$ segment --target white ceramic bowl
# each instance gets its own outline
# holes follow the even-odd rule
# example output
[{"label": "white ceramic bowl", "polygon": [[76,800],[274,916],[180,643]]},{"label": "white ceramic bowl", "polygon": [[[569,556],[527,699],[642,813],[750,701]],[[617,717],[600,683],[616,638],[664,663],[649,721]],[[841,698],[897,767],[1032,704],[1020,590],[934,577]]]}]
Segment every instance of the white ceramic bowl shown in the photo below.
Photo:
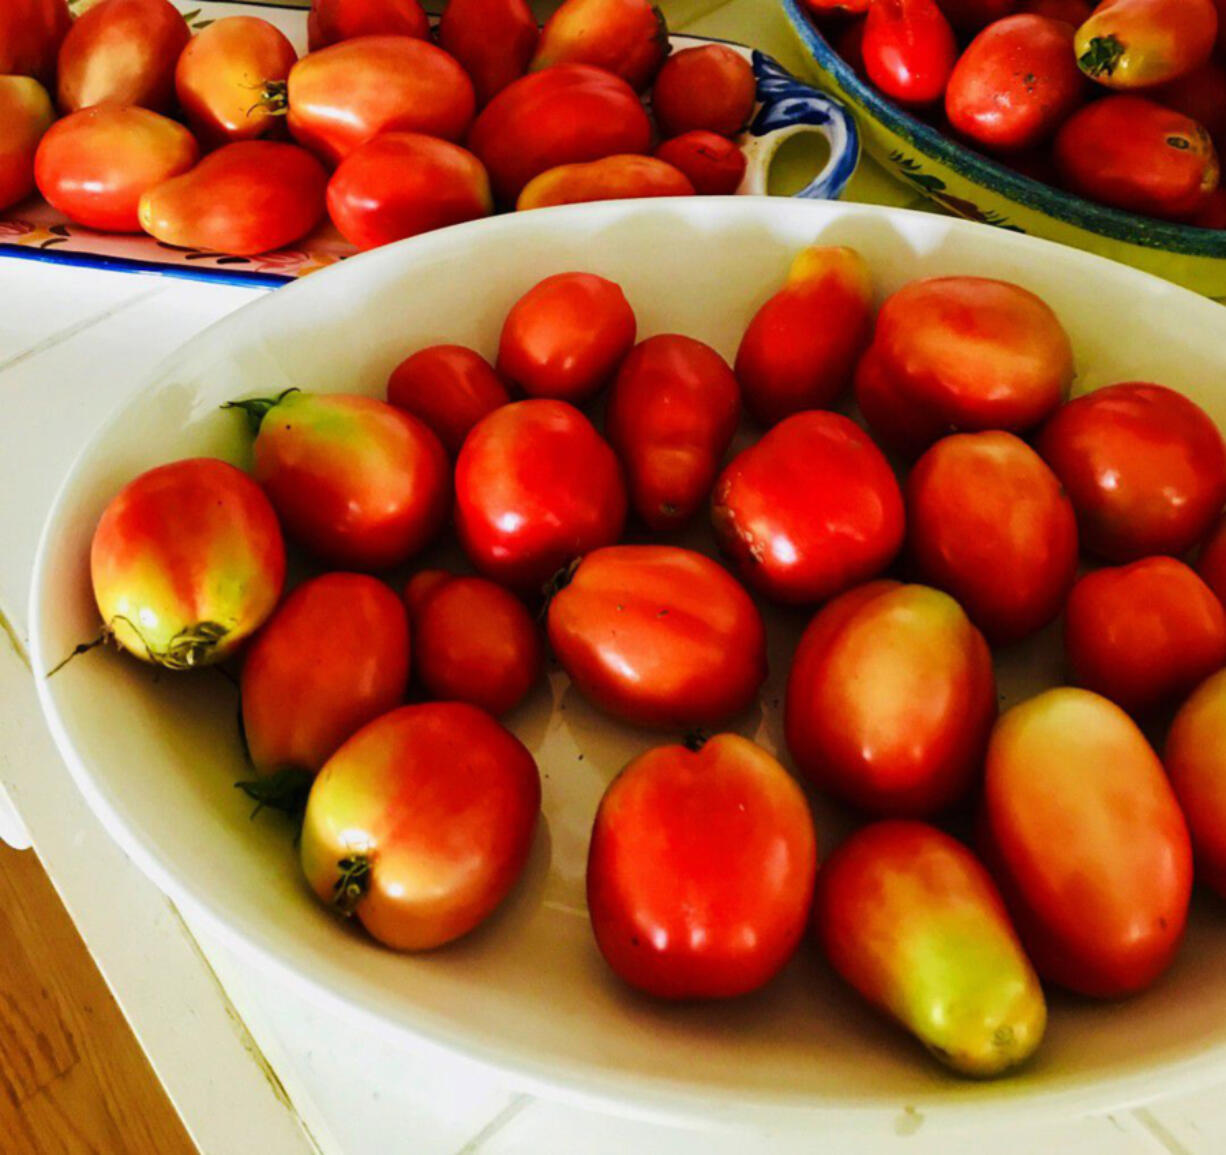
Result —
[{"label": "white ceramic bowl", "polygon": [[[610,723],[586,707],[557,672],[512,721],[543,769],[545,819],[532,862],[512,901],[488,926],[451,948],[413,958],[384,951],[324,911],[305,890],[284,822],[273,814],[250,820],[250,805],[231,785],[246,772],[235,728],[235,692],[217,674],[161,675],[123,656],[96,650],[38,687],[53,734],[79,785],[112,834],[158,885],[237,948],[278,971],[285,984],[398,1035],[422,1035],[502,1067],[523,1086],[691,1121],[823,1111],[823,1127],[916,1108],[927,1116],[963,1122],[1016,1105],[1026,1112],[1112,1106],[1226,1076],[1226,912],[1214,904],[1197,910],[1177,966],[1152,992],[1122,1005],[1100,1005],[1054,996],[1051,1032],[1036,1062],[1017,1077],[993,1084],[970,1084],[945,1076],[909,1039],[868,1011],[834,981],[808,947],[766,992],[726,1005],[661,1006],[635,996],[612,979],[593,945],[584,909],[583,874],[589,825],[602,788],[628,757],[654,739]],[[507,305],[543,275],[569,269],[587,269],[619,280],[637,311],[641,335],[676,330],[708,341],[730,357],[750,313],[778,284],[794,251],[818,239],[857,246],[870,260],[881,294],[919,276],[965,272],[1013,279],[1042,294],[1074,336],[1083,389],[1122,379],[1155,379],[1185,391],[1226,423],[1226,315],[1220,307],[1157,279],[1070,249],[951,219],[851,205],[755,198],[602,203],[510,216],[443,231],[369,254],[277,292],[226,319],[182,348],[95,436],[70,471],[46,527],[35,576],[31,616],[35,667],[46,670],[99,627],[86,569],[88,546],[98,514],[121,484],[151,465],[198,453],[245,461],[248,437],[238,416],[217,409],[227,399],[285,389],[381,392],[390,368],[417,345],[462,341],[491,354]],[[777,748],[779,695],[802,614],[772,614],[772,673],[760,711],[738,728]],[[1011,703],[1059,673],[1059,654],[1049,635],[1002,663],[1002,690]],[[839,821],[818,807],[826,850]]]}]

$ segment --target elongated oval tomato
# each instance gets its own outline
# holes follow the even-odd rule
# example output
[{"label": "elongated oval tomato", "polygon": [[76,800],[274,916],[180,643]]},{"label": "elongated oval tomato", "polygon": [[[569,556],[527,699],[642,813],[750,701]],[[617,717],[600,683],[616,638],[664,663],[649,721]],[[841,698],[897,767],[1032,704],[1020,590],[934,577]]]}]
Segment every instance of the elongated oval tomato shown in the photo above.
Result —
[{"label": "elongated oval tomato", "polygon": [[706,44],[683,49],[671,56],[663,63],[652,90],[652,106],[663,136],[674,136],[693,130],[707,130],[726,137],[734,136],[742,131],[752,115],[756,97],[756,83],[750,62],[732,47],[720,44]]},{"label": "elongated oval tomato", "polygon": [[953,30],[935,0],[874,0],[868,11],[861,48],[866,73],[873,84],[888,96],[905,105],[933,104],[943,96],[957,57],[957,46]]},{"label": "elongated oval tomato", "polygon": [[547,630],[554,653],[580,692],[595,705],[632,724],[677,729],[718,726],[749,706],[766,676],[765,630],[761,616],[749,595],[721,566],[701,554],[671,546],[625,545],[598,549],[585,556],[548,608]]},{"label": "elongated oval tomato", "polygon": [[291,769],[313,776],[342,744],[361,727],[403,702],[410,671],[409,626],[404,606],[392,591],[377,579],[359,574],[329,573],[305,582],[292,592],[254,639],[245,656],[241,676],[241,709],[247,747],[256,772],[264,776]]},{"label": "elongated oval tomato", "polygon": [[458,60],[472,79],[479,106],[483,106],[503,88],[526,73],[539,39],[540,31],[535,18],[525,0],[448,0],[438,26],[440,46]]},{"label": "elongated oval tomato", "polygon": [[37,147],[56,117],[49,95],[39,82],[31,77],[19,76],[0,76],[0,210],[6,209],[31,194],[35,188],[34,166]]},{"label": "elongated oval tomato", "polygon": [[389,377],[387,395],[389,403],[418,417],[436,433],[450,454],[457,455],[471,429],[487,414],[511,401],[506,385],[486,360],[473,350],[460,345],[436,345],[419,350],[402,361]]},{"label": "elongated oval tomato", "polygon": [[320,899],[340,914],[354,916],[375,939],[396,950],[429,950],[464,935],[489,917],[516,883],[528,858],[540,808],[540,779],[533,757],[515,737],[481,709],[454,701],[402,707],[363,727],[334,754],[315,780],[308,800],[300,844],[301,861],[308,883]]},{"label": "elongated oval tomato", "polygon": [[429,38],[429,19],[419,0],[312,0],[308,23],[308,44],[311,53],[341,41],[373,35],[393,35],[424,39]]},{"label": "elongated oval tomato", "polygon": [[129,482],[107,506],[93,535],[90,557],[91,578],[98,607],[108,631],[122,647],[143,660],[177,671],[212,664],[228,656],[270,616],[281,594],[285,571],[285,550],[277,519],[266,497],[248,476],[224,461],[197,457],[158,467]]},{"label": "elongated oval tomato", "polygon": [[817,844],[807,801],[796,783],[768,752],[737,734],[719,734],[694,751],[678,745],[652,749],[627,765],[604,793],[592,831],[587,870],[587,906],[598,947],[613,970],[627,983],[656,997],[671,999],[727,999],[759,988],[780,971],[795,951],[806,926],[817,867]]},{"label": "elongated oval tomato", "polygon": [[73,21],[66,0],[6,0],[0,7],[0,75],[14,75],[35,77],[49,89],[53,89],[59,48]]},{"label": "elongated oval tomato", "polygon": [[1226,670],[1205,681],[1179,710],[1167,735],[1164,757],[1166,770],[1188,823],[1195,856],[1197,878],[1226,898]]},{"label": "elongated oval tomato", "polygon": [[1076,31],[1075,52],[1080,68],[1098,83],[1114,89],[1150,88],[1195,70],[1209,59],[1218,33],[1218,18],[1214,0],[1104,0]]},{"label": "elongated oval tomato", "polygon": [[669,52],[669,31],[662,12],[648,0],[566,0],[551,13],[545,24],[530,66],[533,72],[561,63],[580,63],[602,68],[620,77],[640,92],[647,88]]},{"label": "elongated oval tomato", "polygon": [[701,195],[731,195],[739,188],[747,169],[747,160],[739,146],[733,141],[707,130],[692,130],[660,143],[654,151],[654,156],[667,162],[681,171],[691,183],[695,192]]},{"label": "elongated oval tomato", "polygon": [[605,200],[694,195],[695,189],[686,175],[668,162],[652,156],[627,154],[605,157],[592,161],[558,166],[539,174],[525,185],[516,202],[516,209],[521,211],[557,205]]},{"label": "elongated oval tomato", "polygon": [[815,923],[819,939],[835,971],[873,1005],[911,1032],[938,1060],[959,1073],[980,1078],[1002,1075],[1026,1060],[1037,1049],[1046,1027],[1046,1005],[1039,981],[1010,922],[1001,897],[985,869],[965,847],[937,829],[918,822],[888,821],[863,827],[840,845],[820,871],[815,901]]},{"label": "elongated oval tomato", "polygon": [[981,829],[985,859],[996,877],[1026,949],[1041,977],[1091,997],[1113,998],[1145,989],[1170,965],[1182,936],[1192,884],[1192,857],[1187,828],[1161,763],[1135,724],[1113,703],[1084,689],[1052,689],[1003,714],[989,742]]}]

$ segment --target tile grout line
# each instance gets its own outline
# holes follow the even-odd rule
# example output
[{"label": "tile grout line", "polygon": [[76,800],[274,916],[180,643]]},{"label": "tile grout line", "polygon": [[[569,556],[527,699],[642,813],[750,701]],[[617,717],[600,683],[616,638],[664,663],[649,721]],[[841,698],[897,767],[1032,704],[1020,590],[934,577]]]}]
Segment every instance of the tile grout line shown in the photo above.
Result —
[{"label": "tile grout line", "polygon": [[488,1141],[515,1119],[523,1110],[535,1102],[535,1097],[525,1093],[515,1093],[509,1102],[457,1151],[454,1155],[474,1155],[482,1149]]}]

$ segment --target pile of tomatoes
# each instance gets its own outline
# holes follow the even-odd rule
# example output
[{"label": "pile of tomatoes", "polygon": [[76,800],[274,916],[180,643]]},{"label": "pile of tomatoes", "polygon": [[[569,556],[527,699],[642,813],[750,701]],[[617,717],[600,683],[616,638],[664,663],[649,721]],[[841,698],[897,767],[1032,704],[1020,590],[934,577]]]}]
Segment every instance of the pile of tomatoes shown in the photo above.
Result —
[{"label": "pile of tomatoes", "polygon": [[1088,0],[804,0],[844,58],[885,95],[1028,176],[1063,187],[1090,200],[1140,215],[1226,229],[1226,188],[1220,187],[1219,155],[1226,147],[1226,2],[1222,0],[1103,0],[1094,8]]},{"label": "pile of tomatoes", "polygon": [[[748,60],[724,44],[693,47],[672,55],[664,19],[648,0],[566,0],[541,30],[524,0],[449,0],[435,35],[418,0],[315,0],[310,16],[310,52],[301,59],[278,28],[254,16],[231,16],[190,26],[170,0],[100,0],[72,22],[65,0],[5,0],[0,15],[0,210],[37,191],[71,220],[99,231],[149,234],[165,244],[245,257],[286,246],[307,235],[327,216],[350,243],[364,249],[490,214],[497,207],[527,209],[587,200],[735,192],[745,172],[745,158],[734,141],[754,110],[755,82]],[[654,125],[642,96],[650,89]]]},{"label": "pile of tomatoes", "polygon": [[[752,314],[732,366],[704,342],[669,332],[638,340],[634,307],[617,284],[590,272],[548,276],[509,307],[494,364],[462,345],[418,348],[391,373],[386,398],[291,392],[230,403],[254,430],[253,476],[215,459],[180,460],[136,477],[106,508],[92,544],[92,585],[108,635],[138,658],[183,671],[240,656],[241,713],[257,799],[304,810],[300,862],[317,897],[398,950],[438,948],[483,922],[518,880],[532,840],[542,792],[532,755],[500,721],[541,679],[548,649],[580,694],[613,719],[685,739],[644,752],[611,781],[593,821],[586,889],[595,942],[615,973],[658,999],[733,998],[770,981],[812,926],[835,970],[957,1072],[990,1077],[1025,1061],[1044,1035],[1044,980],[1092,997],[1119,998],[1151,985],[1171,963],[1183,934],[1197,853],[1202,880],[1226,893],[1226,529],[1226,442],[1195,403],[1161,384],[1119,383],[1069,401],[1075,362],[1067,333],[1045,301],[1016,284],[964,275],[919,280],[896,291],[875,312],[870,268],[851,248],[814,246],[798,254],[783,284]],[[756,703],[768,669],[761,600],[817,611],[797,638],[783,708],[786,747],[797,778],[761,745],[728,730]],[[999,715],[993,656],[1063,616],[1070,681]],[[810,804],[798,778],[865,822],[821,866]],[[450,526],[475,574],[412,568]],[[668,539],[705,514],[728,567]],[[286,538],[323,570],[284,596]],[[1166,768],[1141,730],[1181,705],[1166,742]],[[852,391],[864,424],[835,411]],[[1197,569],[1179,559],[1204,543]],[[1083,557],[1108,564],[1079,577]],[[374,575],[394,573],[403,595]]]}]

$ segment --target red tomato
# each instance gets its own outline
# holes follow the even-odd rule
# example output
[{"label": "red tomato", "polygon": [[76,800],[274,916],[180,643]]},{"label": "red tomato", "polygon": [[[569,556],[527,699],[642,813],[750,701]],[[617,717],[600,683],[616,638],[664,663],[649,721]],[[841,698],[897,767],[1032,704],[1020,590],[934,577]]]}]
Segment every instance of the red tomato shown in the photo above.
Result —
[{"label": "red tomato", "polygon": [[55,119],[55,113],[46,90],[34,78],[21,76],[0,76],[0,211],[28,197],[35,189],[34,166],[37,149],[40,141]]},{"label": "red tomato", "polygon": [[1220,600],[1226,605],[1226,517],[1222,517],[1218,522],[1205,542],[1196,565],[1197,572]]},{"label": "red tomato", "polygon": [[1040,433],[1038,449],[1060,480],[1076,508],[1083,547],[1109,561],[1124,562],[1155,554],[1182,555],[1208,533],[1226,500],[1226,445],[1210,417],[1188,398],[1160,385],[1130,383],[1110,386],[1078,398],[1059,410]]},{"label": "red tomato", "polygon": [[540,32],[535,18],[525,0],[448,0],[438,27],[439,44],[460,62],[473,81],[479,106],[484,106],[496,93],[526,73],[539,39]]},{"label": "red tomato", "polygon": [[428,570],[418,573],[406,586],[406,599],[411,613],[417,678],[431,698],[468,702],[497,716],[516,708],[540,678],[543,670],[543,647],[535,624],[522,603],[500,586],[484,579]]},{"label": "red tomato", "polygon": [[1028,444],[1005,432],[953,435],[938,442],[923,455],[909,475],[906,486],[909,555],[920,578],[952,594],[993,644],[1009,643],[1028,636],[1056,619],[1078,572],[1078,537],[1074,509],[1056,476]]},{"label": "red tomato", "polygon": [[1087,0],[1023,0],[1018,7],[1019,12],[1035,14],[1063,21],[1077,28],[1088,19],[1093,10],[1093,5]]},{"label": "red tomato", "polygon": [[587,870],[587,905],[598,947],[611,968],[627,983],[654,996],[669,999],[727,998],[748,993],[769,981],[790,959],[802,938],[809,912],[817,866],[817,845],[808,804],[797,784],[765,750],[737,734],[718,734],[695,752],[682,746],[658,747],[633,760],[612,782],[601,801],[592,833]]},{"label": "red tomato", "polygon": [[92,539],[90,563],[93,592],[107,630],[118,644],[141,659],[176,671],[212,664],[230,655],[273,612],[281,593],[285,572],[285,552],[278,521],[266,497],[243,472],[220,460],[197,457],[151,469],[126,485],[105,509]]},{"label": "red tomato", "polygon": [[1219,163],[1206,129],[1193,119],[1140,96],[1119,95],[1092,102],[1067,120],[1055,139],[1055,158],[1064,184],[1076,194],[1112,207],[1159,218],[1180,219],[1196,214],[1219,184]]},{"label": "red tomato", "polygon": [[630,724],[679,730],[718,726],[750,706],[767,674],[765,631],[761,615],[748,594],[721,566],[703,555],[673,546],[623,545],[594,550],[581,561],[562,590],[550,602],[547,619],[548,638],[557,658],[585,699]]},{"label": "red tomato", "polygon": [[857,385],[857,399],[875,436],[890,447],[905,452],[917,452],[946,432],[997,429],[1022,432],[1042,422],[1066,397],[1075,372],[1070,340],[1050,308],[1038,296],[1015,284],[975,277],[957,276],[914,281],[886,300],[878,315],[871,352],[877,392],[895,395],[897,414],[883,413],[869,385]]},{"label": "red tomato", "polygon": [[198,138],[209,145],[253,139],[273,133],[280,121],[258,97],[269,84],[284,83],[298,56],[288,39],[273,25],[257,17],[235,16],[216,20],[199,31],[180,55],[175,72],[175,87],[180,106]]},{"label": "red tomato", "polygon": [[288,107],[288,127],[295,139],[334,164],[378,134],[394,131],[420,133],[453,141],[462,140],[475,112],[475,94],[470,80],[455,60],[428,41],[402,36],[362,36],[313,52],[299,61],[290,72],[284,94],[271,93],[269,108]]},{"label": "red tomato", "polygon": [[82,110],[57,121],[43,136],[35,157],[35,176],[39,191],[52,206],[76,222],[101,231],[135,233],[141,231],[138,209],[143,193],[192,168],[198,158],[198,146],[186,128],[154,112],[136,107],[105,105]]},{"label": "red tomato", "polygon": [[528,210],[557,205],[605,200],[694,195],[695,190],[686,175],[669,163],[651,156],[628,154],[605,157],[594,161],[558,166],[534,177],[521,191],[516,204],[517,210]]},{"label": "red tomato", "polygon": [[1184,697],[1199,683],[1226,664],[1226,611],[1212,590],[1186,565],[1170,557],[1153,557],[1121,567],[1098,570],[1078,580],[1069,596],[1064,623],[1065,650],[1075,683],[1111,699],[1131,713],[1139,714]]},{"label": "red tomato", "polygon": [[288,534],[321,559],[334,565],[364,570],[381,570],[401,564],[434,539],[446,519],[451,465],[439,440],[422,421],[374,398],[344,395],[321,395],[290,391],[277,398],[232,402],[230,406],[244,409],[258,430],[254,447],[254,476],[268,494]]},{"label": "red tomato", "polygon": [[874,1006],[912,1033],[937,1059],[959,1073],[980,1078],[998,1076],[1027,1060],[1039,1045],[1046,1027],[1046,1007],[1041,986],[1012,926],[1000,895],[984,868],[965,847],[936,828],[917,822],[889,821],[865,826],[842,843],[821,870],[815,897],[815,926],[832,968]]},{"label": "red tomato", "polygon": [[58,50],[73,21],[66,0],[5,0],[0,6],[0,75],[19,75],[35,77],[49,89],[54,86]]},{"label": "red tomato", "polygon": [[488,918],[516,883],[529,856],[540,807],[540,779],[533,758],[518,740],[481,709],[462,703],[432,703],[399,708],[364,727],[336,752],[316,778],[307,805],[300,846],[301,861],[308,883],[322,901],[344,916],[354,915],[379,942],[398,950],[428,950],[458,938]]},{"label": "red tomato", "polygon": [[418,351],[401,362],[389,377],[387,395],[389,403],[418,417],[434,431],[450,454],[457,454],[470,430],[487,414],[511,401],[505,384],[485,359],[471,349],[456,345],[436,345]]},{"label": "red tomato", "polygon": [[787,745],[798,768],[820,788],[866,812],[893,817],[932,815],[965,798],[978,774],[998,708],[991,655],[984,639],[952,597],[928,587],[880,581],[853,589],[832,601],[815,616],[800,640],[789,676],[784,720]]},{"label": "red tomato", "polygon": [[1196,876],[1219,895],[1226,896],[1226,672],[1220,672],[1204,682],[1180,709],[1167,735],[1164,760],[1167,773],[1188,822],[1196,863]]},{"label": "red tomato", "polygon": [[617,457],[583,414],[566,402],[540,399],[504,405],[480,421],[469,434],[456,462],[456,528],[462,546],[475,567],[494,580],[525,593],[535,593],[575,558],[621,538],[628,503]]},{"label": "red tomato", "polygon": [[1158,102],[1187,116],[1201,124],[1209,134],[1220,157],[1226,150],[1226,66],[1216,61],[1210,61],[1198,69],[1153,91],[1150,95]]},{"label": "red tomato", "polygon": [[997,879],[1022,940],[1040,976],[1087,996],[1110,998],[1134,993],[1151,984],[1170,964],[1183,934],[1192,881],[1192,859],[1187,828],[1161,763],[1138,728],[1117,706],[1087,690],[1052,689],[1003,714],[993,733],[988,752],[981,829],[986,860]]},{"label": "red tomato", "polygon": [[793,261],[785,285],[762,305],[749,323],[738,349],[735,368],[749,414],[762,425],[772,425],[803,410],[831,407],[851,383],[854,367],[871,338],[873,288],[867,264],[857,251],[851,248],[815,245],[803,250]]},{"label": "red tomato", "polygon": [[669,52],[669,31],[662,12],[647,0],[564,0],[546,21],[530,67],[534,71],[564,63],[587,64],[602,68],[620,77],[640,92],[647,88]]},{"label": "red tomato", "polygon": [[724,455],[732,440],[740,420],[740,387],[720,354],[703,343],[681,335],[661,334],[639,343],[624,360],[612,387],[605,418],[605,434],[623,462],[633,509],[652,530],[661,531],[677,528],[689,521],[708,498]]},{"label": "red tomato", "polygon": [[746,584],[777,601],[802,604],[821,601],[879,574],[892,561],[902,544],[904,524],[903,503],[897,482],[884,457],[864,432],[846,417],[829,412],[807,412],[786,419],[734,458],[718,478],[712,498],[712,517],[720,547],[733,560]]},{"label": "red tomato", "polygon": [[1189,73],[1206,62],[1213,51],[1218,30],[1215,0],[1102,0],[1089,19],[1076,30],[1075,52],[1081,69],[1100,84],[1117,89],[1149,88]]},{"label": "red tomato", "polygon": [[807,8],[817,19],[822,19],[833,14],[838,16],[853,15],[861,15],[867,12],[870,5],[870,0],[804,0]]},{"label": "red tomato", "polygon": [[375,35],[404,36],[426,40],[429,36],[429,21],[425,10],[417,0],[312,0],[308,23],[309,50],[313,53],[325,47],[346,40]]},{"label": "red tomato", "polygon": [[653,134],[648,116],[634,90],[617,76],[587,65],[560,65],[515,80],[500,91],[477,117],[467,143],[487,167],[497,198],[512,205],[525,185],[537,174],[560,165],[592,160],[611,155],[648,152]]},{"label": "red tomato", "polygon": [[1018,8],[1018,0],[937,0],[938,6],[953,26],[962,32],[976,32],[993,23],[1011,15]]},{"label": "red tomato", "polygon": [[870,347],[857,365],[854,380],[854,394],[857,407],[877,442],[911,460],[950,431],[948,427],[931,407],[905,394],[898,378],[888,370],[874,347]]},{"label": "red tomato", "polygon": [[1067,23],[1041,16],[1021,14],[991,24],[973,40],[956,63],[944,98],[947,115],[954,129],[990,150],[1011,151],[1034,148],[1052,135],[1066,118],[1084,101],[1086,85],[1071,52],[1073,30]]},{"label": "red tomato", "polygon": [[246,256],[283,248],[311,232],[323,216],[327,173],[313,154],[293,144],[269,141],[247,141],[225,145],[205,157],[194,169],[148,189],[139,200],[140,227],[157,239],[172,245]]},{"label": "red tomato", "polygon": [[391,590],[377,579],[359,574],[329,573],[301,584],[279,607],[248,648],[241,673],[242,723],[248,751],[257,774],[268,775],[287,770],[313,776],[342,744],[361,727],[400,704],[406,693],[410,669],[409,628],[404,606]]},{"label": "red tomato", "polygon": [[369,249],[432,230],[489,215],[494,210],[489,178],[481,162],[470,152],[452,142],[417,133],[387,132],[365,142],[349,153],[337,168],[326,190],[329,214],[341,233],[360,249]]},{"label": "red tomato", "polygon": [[670,56],[660,69],[652,90],[652,108],[663,135],[670,138],[692,130],[706,130],[725,136],[734,136],[742,131],[752,114],[756,98],[756,84],[750,62],[733,48],[717,43],[684,49]]},{"label": "red tomato", "polygon": [[943,96],[957,57],[957,46],[951,26],[934,0],[876,0],[869,8],[861,47],[866,73],[873,84],[886,95],[905,105],[933,104]]},{"label": "red tomato", "polygon": [[497,364],[498,372],[512,385],[532,397],[547,397],[582,403],[590,399],[607,384],[634,343],[636,331],[635,315],[618,284],[591,273],[569,272],[546,277],[516,301],[508,313],[501,332]]},{"label": "red tomato", "polygon": [[722,136],[706,130],[692,130],[662,142],[652,154],[679,169],[690,181],[695,192],[702,195],[730,195],[736,192],[744,177],[747,164],[744,154],[738,145]]}]

